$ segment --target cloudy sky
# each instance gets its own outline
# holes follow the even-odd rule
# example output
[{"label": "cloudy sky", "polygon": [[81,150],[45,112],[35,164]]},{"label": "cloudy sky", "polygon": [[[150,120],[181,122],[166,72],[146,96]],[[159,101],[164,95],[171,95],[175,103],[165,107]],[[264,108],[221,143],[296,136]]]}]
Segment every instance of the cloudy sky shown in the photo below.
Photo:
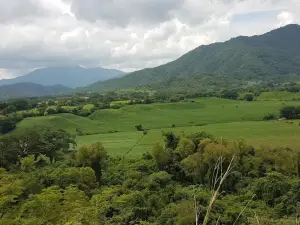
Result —
[{"label": "cloudy sky", "polygon": [[228,39],[240,35],[251,35],[260,34],[275,28],[292,23],[300,23],[300,0],[8,0],[0,0],[0,79],[13,77],[37,68],[53,66],[65,66],[80,65],[88,67],[99,66],[131,71],[147,67],[152,67],[172,60],[200,45]]}]

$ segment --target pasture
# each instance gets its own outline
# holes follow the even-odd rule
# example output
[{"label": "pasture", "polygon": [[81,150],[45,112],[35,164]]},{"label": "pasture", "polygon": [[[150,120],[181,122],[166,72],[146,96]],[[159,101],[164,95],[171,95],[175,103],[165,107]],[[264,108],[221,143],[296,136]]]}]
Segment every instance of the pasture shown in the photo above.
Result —
[{"label": "pasture", "polygon": [[[17,129],[24,129],[32,127],[42,127],[59,128],[64,129],[77,136],[78,145],[88,144],[98,141],[102,142],[111,155],[134,157],[139,156],[150,150],[155,142],[163,142],[162,131],[172,131],[178,134],[185,135],[202,131],[206,131],[218,138],[224,138],[230,140],[236,140],[243,139],[257,147],[264,145],[274,147],[279,146],[286,147],[300,148],[300,144],[298,140],[300,129],[299,122],[292,123],[287,121],[261,121],[266,114],[271,113],[279,116],[279,109],[285,105],[295,105],[300,103],[297,101],[274,101],[276,100],[247,102],[213,98],[198,98],[182,102],[172,103],[141,105],[135,105],[125,106],[118,109],[106,109],[97,111],[89,117],[81,117],[70,114],[63,114],[39,117],[27,118],[18,124]],[[147,136],[137,130],[134,126],[140,123],[148,132]]]},{"label": "pasture", "polygon": [[122,132],[111,134],[100,134],[83,136],[77,137],[77,142],[79,146],[90,143],[99,142],[103,143],[110,155],[117,156],[127,156],[130,158],[140,156],[144,153],[151,150],[154,143],[157,142],[163,143],[163,139],[162,132],[171,131],[179,135],[187,135],[203,131],[207,132],[218,138],[223,138],[230,141],[243,140],[257,147],[287,147],[300,149],[299,135],[300,131],[299,122],[290,123],[285,121],[256,121],[252,122],[239,122],[225,123],[211,124],[203,126],[193,126],[158,129],[149,130],[147,135],[143,135],[143,133],[138,131],[132,132]]}]

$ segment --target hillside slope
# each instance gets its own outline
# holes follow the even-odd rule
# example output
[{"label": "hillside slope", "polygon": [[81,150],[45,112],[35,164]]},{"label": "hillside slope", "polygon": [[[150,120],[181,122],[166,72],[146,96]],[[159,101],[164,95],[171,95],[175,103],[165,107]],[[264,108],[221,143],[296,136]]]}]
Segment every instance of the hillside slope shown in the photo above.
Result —
[{"label": "hillside slope", "polygon": [[76,67],[57,67],[37,69],[23,76],[20,76],[13,79],[0,80],[0,86],[3,85],[21,83],[27,82],[34,83],[46,86],[50,86],[59,84],[60,85],[67,86],[73,88],[86,86],[98,81],[102,81],[122,76],[124,73],[121,71],[112,69],[96,68],[83,68],[78,66]]},{"label": "hillside slope", "polygon": [[257,80],[268,77],[281,77],[290,74],[300,75],[300,25],[289,25],[284,27],[274,30],[262,35],[249,37],[241,36],[222,43],[216,43],[199,47],[191,51],[174,61],[154,68],[149,68],[134,72],[118,79],[113,79],[102,82],[98,82],[85,88],[86,90],[99,91],[107,91],[116,89],[133,88],[138,86],[153,85],[165,82],[171,79],[186,78],[190,76],[200,76],[204,73],[244,80]]},{"label": "hillside slope", "polygon": [[54,95],[70,93],[72,89],[61,85],[47,86],[31,83],[20,83],[16,84],[6,85],[0,86],[0,100],[10,99],[11,98],[32,97]]}]

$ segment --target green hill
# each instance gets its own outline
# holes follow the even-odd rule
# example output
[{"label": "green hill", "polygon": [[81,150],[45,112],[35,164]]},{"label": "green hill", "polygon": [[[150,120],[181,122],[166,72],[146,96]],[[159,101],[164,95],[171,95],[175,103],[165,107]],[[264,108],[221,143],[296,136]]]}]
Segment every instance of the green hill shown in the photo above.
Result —
[{"label": "green hill", "polygon": [[31,83],[20,83],[16,84],[6,85],[0,86],[0,100],[4,100],[14,98],[19,98],[30,97],[54,95],[70,93],[72,89],[61,85],[45,86],[39,84]]},{"label": "green hill", "polygon": [[86,134],[91,133],[100,133],[102,129],[101,124],[97,123],[97,121],[90,120],[89,118],[81,117],[71,114],[58,114],[60,115],[55,115],[38,117],[34,117],[26,118],[19,123],[17,127],[17,129],[25,129],[29,128],[46,127],[56,129],[63,129],[73,134],[77,134],[77,131],[80,131]]},{"label": "green hill", "polygon": [[[222,43],[216,43],[199,47],[189,52],[178,59],[169,63],[153,68],[145,69],[131,73],[123,77],[93,84],[85,88],[85,90],[98,91],[108,91],[118,89],[134,88],[140,86],[160,87],[166,85],[165,83],[179,82],[184,83],[186,79],[191,79],[196,81],[191,83],[200,83],[204,80],[217,80],[212,78],[216,76],[225,82],[229,79],[230,83],[238,83],[246,81],[255,81],[275,79],[285,79],[285,75],[300,75],[300,44],[299,40],[300,32],[300,25],[289,25],[284,27],[274,30],[262,35],[249,37],[241,36]],[[204,82],[208,87],[210,83]]]},{"label": "green hill", "polygon": [[[266,114],[271,113],[278,114],[280,108],[286,103],[283,101],[255,101],[253,102],[239,101],[215,98],[198,98],[191,101],[172,103],[161,103],[146,105],[133,105],[127,106],[117,109],[107,109],[99,110],[92,114],[89,118],[85,117],[76,116],[72,114],[61,114],[48,116],[27,118],[20,122],[17,127],[19,129],[34,127],[39,127],[61,128],[67,130],[73,134],[77,134],[78,129],[84,134],[112,133],[119,132],[131,132],[136,131],[135,125],[141,124],[146,129],[151,129],[171,128],[172,126],[181,127],[189,126],[202,127],[203,125],[210,124],[249,121],[260,121]],[[294,101],[295,105],[300,102]]]}]

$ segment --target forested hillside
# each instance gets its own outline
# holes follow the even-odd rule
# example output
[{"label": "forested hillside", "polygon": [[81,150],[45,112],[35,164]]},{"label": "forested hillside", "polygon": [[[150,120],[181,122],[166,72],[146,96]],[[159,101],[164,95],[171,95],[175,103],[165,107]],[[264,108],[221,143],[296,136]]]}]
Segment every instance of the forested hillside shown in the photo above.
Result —
[{"label": "forested hillside", "polygon": [[53,95],[70,93],[72,89],[61,85],[45,86],[37,84],[31,83],[17,83],[19,84],[6,85],[0,86],[0,100],[3,100],[13,98],[18,98],[42,96]]},{"label": "forested hillside", "polygon": [[188,79],[195,79],[195,81],[207,77],[202,74],[210,74],[218,77],[219,80],[230,80],[230,83],[235,83],[239,80],[255,81],[256,82],[263,80],[286,80],[285,76],[299,75],[300,67],[300,43],[299,39],[300,33],[300,25],[289,25],[258,36],[248,37],[237,37],[223,43],[216,43],[199,47],[193,50],[174,61],[154,68],[144,69],[130,74],[118,79],[113,79],[103,82],[99,82],[85,88],[85,90],[102,91],[108,91],[116,89],[132,88],[140,86],[160,87],[162,83],[171,82],[172,79],[181,79],[181,83],[188,82]]}]

